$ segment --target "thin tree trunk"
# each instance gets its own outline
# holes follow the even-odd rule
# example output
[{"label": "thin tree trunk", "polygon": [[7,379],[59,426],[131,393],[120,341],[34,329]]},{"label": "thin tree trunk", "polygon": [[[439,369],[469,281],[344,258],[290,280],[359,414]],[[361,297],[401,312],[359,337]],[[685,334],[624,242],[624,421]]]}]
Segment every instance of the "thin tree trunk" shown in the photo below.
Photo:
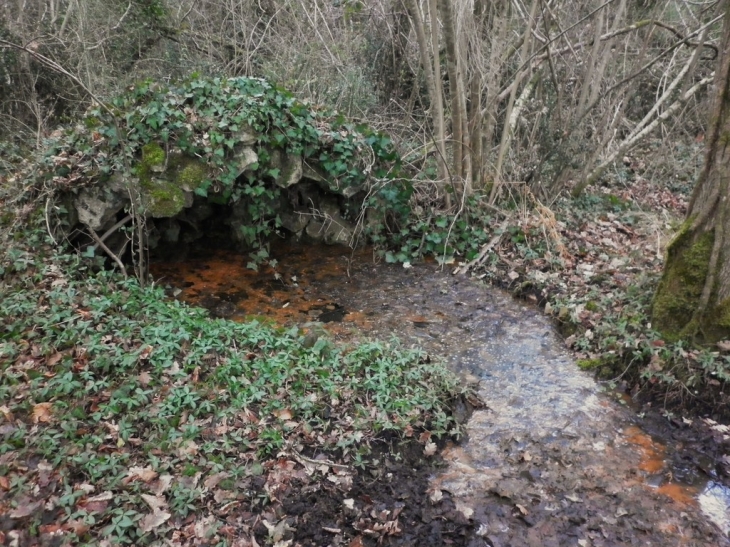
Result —
[{"label": "thin tree trunk", "polygon": [[421,13],[417,0],[407,0],[406,5],[408,9],[417,39],[420,57],[430,101],[430,108],[435,134],[434,139],[436,147],[437,163],[440,178],[443,182],[448,180],[448,169],[446,165],[445,147],[444,146],[443,107],[441,95],[437,90],[441,89],[437,84],[433,66],[429,53],[430,48],[426,36],[424,17]]},{"label": "thin tree trunk", "polygon": [[[489,203],[494,204],[497,198],[502,182],[502,169],[505,156],[511,140],[511,132],[514,128],[514,124],[506,120],[504,125],[498,154],[497,163],[495,168],[493,185],[490,194]],[[522,58],[527,60],[532,41],[531,39],[533,26],[538,5],[538,0],[533,0],[532,5],[523,36],[522,51]],[[506,119],[516,123],[516,116],[513,116],[513,110],[515,103],[518,85],[514,85],[511,91],[506,113]],[[526,89],[520,97],[524,96],[525,91],[531,92],[534,84],[531,80]]]},{"label": "thin tree trunk", "polygon": [[453,175],[458,179],[464,181],[465,177],[464,169],[465,137],[463,130],[465,117],[465,112],[462,108],[463,99],[465,94],[463,82],[460,74],[457,48],[456,31],[452,8],[450,0],[439,0],[439,7],[443,23],[443,30],[447,64],[447,69],[449,76],[449,82],[451,105],[451,121],[452,133]]}]

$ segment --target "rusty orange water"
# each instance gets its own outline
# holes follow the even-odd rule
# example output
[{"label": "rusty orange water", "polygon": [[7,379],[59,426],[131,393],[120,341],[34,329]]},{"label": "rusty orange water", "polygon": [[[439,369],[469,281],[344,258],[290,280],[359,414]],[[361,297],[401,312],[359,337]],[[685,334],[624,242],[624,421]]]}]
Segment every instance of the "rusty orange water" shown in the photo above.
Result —
[{"label": "rusty orange water", "polygon": [[677,502],[683,504],[692,505],[696,505],[696,497],[698,493],[698,489],[691,486],[678,484],[676,483],[670,482],[660,486],[657,490],[660,493],[667,496]]},{"label": "rusty orange water", "polygon": [[[627,442],[635,446],[639,449],[641,456],[638,468],[650,475],[668,472],[666,460],[666,447],[655,440],[637,426],[629,426],[624,430],[623,434]],[[656,491],[681,504],[695,504],[698,491],[695,487],[668,481],[658,487]]]},{"label": "rusty orange water", "polygon": [[159,285],[175,287],[182,291],[175,295],[188,303],[208,308],[214,315],[242,321],[255,317],[264,318],[281,326],[317,321],[332,323],[330,330],[335,334],[343,333],[354,325],[366,328],[370,319],[357,310],[345,310],[316,287],[329,281],[340,285],[347,284],[349,277],[349,267],[353,260],[365,261],[372,260],[372,252],[366,249],[355,251],[346,248],[308,247],[281,242],[271,249],[273,261],[254,270],[248,267],[251,259],[244,254],[220,250],[209,253],[201,260],[194,259],[183,262],[152,263],[151,272]]},{"label": "rusty orange water", "polygon": [[624,432],[625,437],[627,442],[638,447],[641,454],[641,459],[639,465],[639,469],[648,473],[655,474],[663,470],[665,466],[664,456],[665,454],[665,447],[656,442],[642,430],[636,426],[629,426]]}]

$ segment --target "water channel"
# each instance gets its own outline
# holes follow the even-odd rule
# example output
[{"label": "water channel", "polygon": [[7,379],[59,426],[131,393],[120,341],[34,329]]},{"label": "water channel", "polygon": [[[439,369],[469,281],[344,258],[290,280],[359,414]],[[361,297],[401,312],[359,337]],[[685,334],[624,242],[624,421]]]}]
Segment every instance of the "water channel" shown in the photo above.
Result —
[{"label": "water channel", "polygon": [[388,340],[395,334],[406,344],[420,346],[477,385],[487,407],[474,412],[467,425],[468,440],[445,450],[447,469],[433,479],[429,495],[436,499],[444,489],[457,499],[457,508],[475,523],[487,546],[631,545],[730,546],[730,492],[713,470],[719,454],[700,454],[690,440],[660,424],[643,419],[576,366],[551,323],[537,308],[517,302],[506,293],[462,277],[449,276],[430,263],[409,267],[374,262],[371,250],[353,251],[339,247],[309,247],[284,242],[271,250],[278,264],[255,271],[246,268],[250,258],[227,251],[210,251],[179,262],[153,264],[153,275],[173,296],[210,309],[213,315],[239,320],[261,315],[282,325],[297,324],[312,330],[326,328],[332,337],[351,341],[364,336]]}]

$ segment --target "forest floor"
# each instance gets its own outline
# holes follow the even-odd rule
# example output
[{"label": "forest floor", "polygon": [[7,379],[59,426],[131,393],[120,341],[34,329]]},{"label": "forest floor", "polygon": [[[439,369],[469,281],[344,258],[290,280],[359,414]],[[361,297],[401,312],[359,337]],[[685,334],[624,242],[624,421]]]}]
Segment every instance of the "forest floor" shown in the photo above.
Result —
[{"label": "forest floor", "polygon": [[[3,364],[0,409],[0,545],[151,544],[164,538],[169,545],[299,546],[451,545],[477,547],[500,545],[444,489],[436,496],[430,482],[441,461],[437,449],[459,430],[452,415],[466,419],[456,380],[418,354],[377,341],[357,349],[345,349],[323,337],[308,339],[298,331],[209,319],[206,314],[165,299],[160,289],[141,290],[106,273],[92,275],[75,258],[39,258],[40,241],[29,240],[5,256],[0,351]],[[646,387],[663,385],[670,406],[659,408],[660,420],[679,443],[690,443],[696,453],[712,454],[711,462],[696,461],[709,474],[726,473],[727,428],[713,420],[726,413],[720,389],[713,406],[696,397],[695,384],[722,387],[713,375],[724,354],[672,347],[650,329],[650,300],[661,271],[664,247],[686,208],[686,196],[653,186],[639,178],[630,185],[594,188],[582,198],[508,213],[509,227],[498,234],[484,262],[472,266],[468,274],[510,289],[558,321],[580,366],[614,377],[615,386],[654,408],[658,407]],[[611,520],[595,524],[595,537],[550,534],[555,522],[533,520],[517,505],[498,518],[529,528],[539,525],[523,545],[619,545],[641,542],[656,508],[648,507],[618,534],[611,533]],[[686,545],[717,545],[716,533],[700,526]],[[591,527],[593,522],[578,507],[566,513],[566,526]],[[698,411],[711,406],[718,415],[682,416],[682,402]],[[625,375],[614,373],[633,358],[636,367]],[[687,370],[696,372],[700,380],[688,380]],[[404,385],[426,388],[404,393]],[[347,374],[331,375],[345,365]]]}]

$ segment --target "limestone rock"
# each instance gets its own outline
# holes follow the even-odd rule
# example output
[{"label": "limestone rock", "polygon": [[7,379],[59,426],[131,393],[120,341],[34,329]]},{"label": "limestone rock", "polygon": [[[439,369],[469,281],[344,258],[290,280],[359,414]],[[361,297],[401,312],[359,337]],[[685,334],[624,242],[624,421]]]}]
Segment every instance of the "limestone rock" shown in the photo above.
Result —
[{"label": "limestone rock", "polygon": [[301,180],[303,173],[303,164],[301,155],[288,154],[278,149],[270,151],[270,168],[278,170],[278,175],[274,178],[277,185],[282,188],[287,188],[297,183]]},{"label": "limestone rock", "polygon": [[324,243],[331,245],[350,245],[351,242],[356,232],[356,226],[341,217],[339,213],[327,219],[328,221],[325,226]]},{"label": "limestone rock", "polygon": [[294,211],[291,212],[288,211],[280,213],[281,226],[287,230],[295,234],[301,234],[308,224],[311,219],[311,214]]},{"label": "limestone rock", "polygon": [[250,126],[246,125],[236,134],[237,139],[245,146],[250,146],[256,143],[259,137],[255,131]]},{"label": "limestone rock", "polygon": [[258,155],[253,149],[249,147],[244,147],[237,155],[237,161],[238,177],[244,174],[244,172],[250,168],[253,164],[258,163],[259,159]]},{"label": "limestone rock", "polygon": [[115,218],[116,214],[129,204],[129,196],[121,175],[116,174],[107,181],[90,188],[84,188],[74,200],[74,207],[78,215],[79,221],[94,230],[99,230]]},{"label": "limestone rock", "polygon": [[186,201],[185,194],[181,187],[164,179],[159,179],[155,178],[150,180],[142,187],[142,198],[146,212],[154,218],[166,218],[173,217],[184,209]]}]

